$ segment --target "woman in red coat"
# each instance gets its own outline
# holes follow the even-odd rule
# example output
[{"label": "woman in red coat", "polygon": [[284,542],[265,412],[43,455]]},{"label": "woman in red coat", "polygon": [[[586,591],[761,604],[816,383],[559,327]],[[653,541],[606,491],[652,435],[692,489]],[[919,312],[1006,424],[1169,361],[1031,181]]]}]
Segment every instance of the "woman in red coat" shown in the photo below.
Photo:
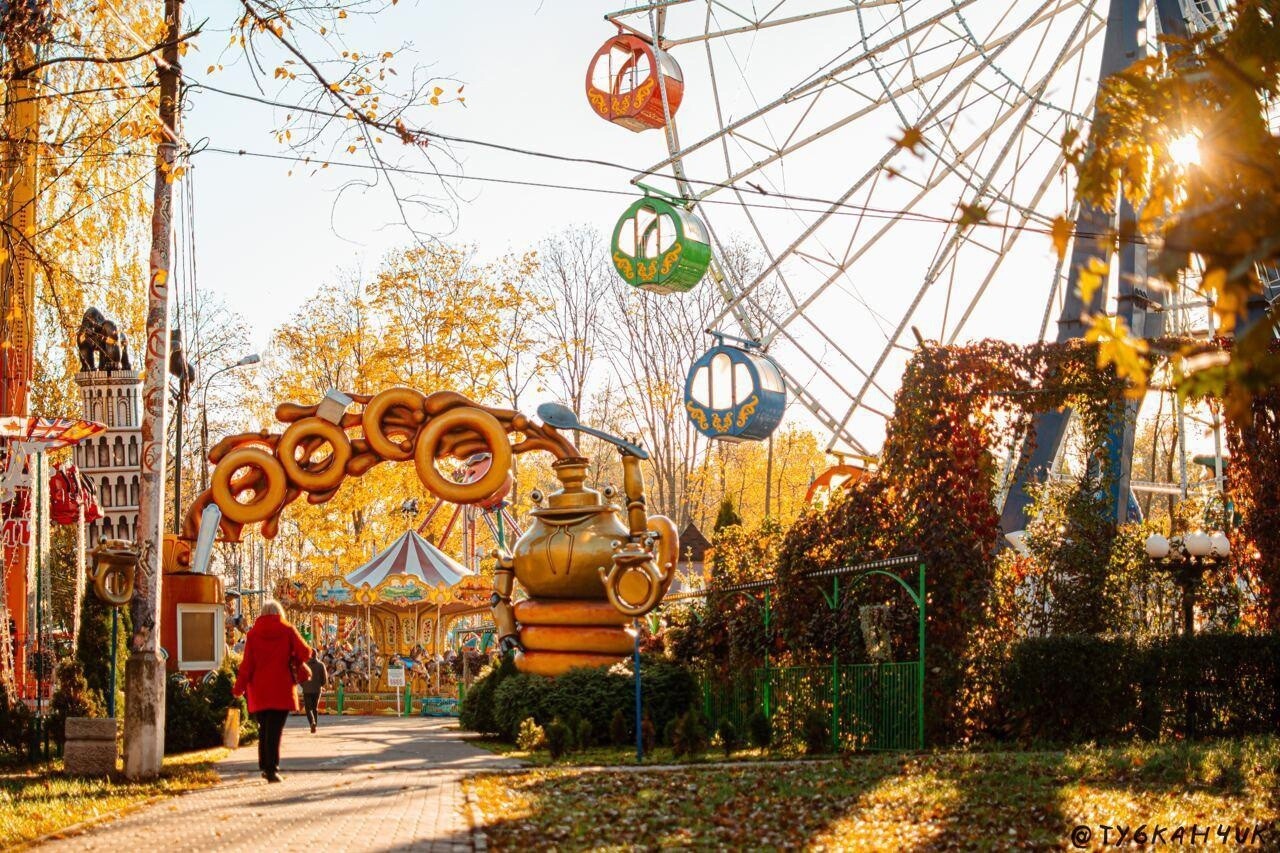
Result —
[{"label": "woman in red coat", "polygon": [[283,778],[278,774],[280,741],[289,713],[298,709],[294,687],[296,679],[302,681],[310,677],[305,662],[311,658],[311,650],[293,626],[284,620],[282,608],[278,602],[269,599],[264,601],[259,616],[247,634],[243,657],[233,691],[236,696],[247,695],[249,710],[259,726],[259,767],[268,782],[280,782]]}]

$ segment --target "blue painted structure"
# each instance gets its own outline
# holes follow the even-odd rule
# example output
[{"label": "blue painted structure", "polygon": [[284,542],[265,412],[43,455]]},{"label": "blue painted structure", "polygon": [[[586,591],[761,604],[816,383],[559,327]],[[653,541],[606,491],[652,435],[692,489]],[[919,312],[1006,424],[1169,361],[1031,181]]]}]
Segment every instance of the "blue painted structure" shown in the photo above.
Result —
[{"label": "blue painted structure", "polygon": [[[1144,241],[1123,241],[1112,259],[1108,248],[1091,239],[1076,239],[1073,245],[1056,340],[1060,343],[1084,336],[1088,316],[1104,311],[1107,288],[1099,288],[1087,305],[1079,298],[1078,273],[1093,257],[1117,269],[1116,312],[1137,336],[1157,339],[1163,332],[1163,298],[1159,290],[1146,290],[1148,249]],[[1005,534],[1026,529],[1032,500],[1027,487],[1046,479],[1066,436],[1071,411],[1063,409],[1037,414],[1022,449],[1020,469],[1002,508],[1001,527]],[[1137,506],[1130,485],[1135,429],[1140,402],[1129,400],[1115,406],[1105,450],[1111,474],[1110,495],[1113,518],[1119,523],[1138,519],[1133,511]],[[1147,5],[1141,0],[1110,0],[1099,74],[1100,82],[1142,58],[1143,14]],[[1116,214],[1082,203],[1075,221],[1075,234],[1101,234],[1113,229],[1119,233],[1136,233],[1136,213],[1127,199],[1121,198]],[[1159,30],[1166,35],[1185,37],[1188,33],[1186,20],[1178,0],[1153,0]]]},{"label": "blue painted structure", "polygon": [[[758,343],[711,331],[717,344],[694,362],[686,378],[684,398],[686,412],[694,425],[702,434],[714,439],[729,441],[764,440],[776,429],[786,408],[787,396],[781,373],[776,363],[760,349]],[[727,337],[735,343],[726,343]]]}]

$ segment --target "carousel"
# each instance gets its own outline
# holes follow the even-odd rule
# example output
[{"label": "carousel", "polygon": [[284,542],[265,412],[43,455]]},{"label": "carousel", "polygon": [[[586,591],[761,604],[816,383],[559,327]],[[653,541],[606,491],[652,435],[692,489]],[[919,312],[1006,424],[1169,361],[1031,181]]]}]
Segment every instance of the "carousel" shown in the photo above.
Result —
[{"label": "carousel", "polygon": [[295,623],[305,627],[332,680],[350,690],[373,692],[392,691],[386,670],[399,663],[415,693],[431,692],[440,696],[441,673],[452,657],[445,644],[454,625],[489,612],[491,584],[453,559],[411,529],[370,560],[346,574],[313,572],[283,580],[275,592]]}]

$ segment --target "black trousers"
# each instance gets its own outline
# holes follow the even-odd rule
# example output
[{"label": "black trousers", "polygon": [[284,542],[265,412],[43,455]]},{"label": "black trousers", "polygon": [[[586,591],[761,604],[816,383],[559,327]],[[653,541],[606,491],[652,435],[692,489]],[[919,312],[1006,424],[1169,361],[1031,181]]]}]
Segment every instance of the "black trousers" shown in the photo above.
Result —
[{"label": "black trousers", "polygon": [[287,710],[262,710],[253,715],[259,727],[258,751],[260,771],[273,772],[278,770],[279,766],[281,737],[289,714]]},{"label": "black trousers", "polygon": [[303,692],[304,707],[306,716],[309,723],[313,726],[318,723],[318,703],[320,696],[320,692]]}]

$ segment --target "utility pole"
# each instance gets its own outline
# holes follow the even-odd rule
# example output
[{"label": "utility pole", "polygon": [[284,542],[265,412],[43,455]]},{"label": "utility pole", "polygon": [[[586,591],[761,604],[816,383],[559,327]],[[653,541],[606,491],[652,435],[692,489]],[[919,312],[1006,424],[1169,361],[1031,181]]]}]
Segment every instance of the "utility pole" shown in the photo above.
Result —
[{"label": "utility pole", "polygon": [[183,346],[180,326],[175,322],[170,335],[169,372],[178,380],[174,393],[175,408],[174,484],[173,505],[173,531],[175,535],[181,532],[182,522],[182,487],[183,433],[185,413],[185,407],[190,395],[190,384],[194,377],[194,371],[186,359]]},{"label": "utility pole", "polygon": [[[44,25],[37,4],[8,3],[0,22],[5,48],[15,73],[7,80],[0,150],[0,214],[4,219],[0,234],[0,415],[26,417],[29,413],[28,390],[33,364],[34,272],[38,175],[39,86],[36,74],[23,71],[36,61],[36,42]],[[0,644],[0,683],[11,686],[15,675],[21,678],[25,672],[24,648],[28,640],[27,587],[28,542],[3,547],[3,560],[0,564]],[[18,659],[10,661],[9,618],[15,625]]]},{"label": "utility pole", "polygon": [[168,360],[172,182],[176,177],[180,138],[178,123],[181,74],[178,42],[181,25],[181,0],[165,0],[165,42],[159,72],[159,115],[161,139],[157,147],[147,310],[138,535],[139,562],[131,608],[134,629],[126,668],[124,760],[125,776],[131,780],[156,779],[162,767],[165,720],[165,666],[159,643],[161,564],[164,512]]}]

